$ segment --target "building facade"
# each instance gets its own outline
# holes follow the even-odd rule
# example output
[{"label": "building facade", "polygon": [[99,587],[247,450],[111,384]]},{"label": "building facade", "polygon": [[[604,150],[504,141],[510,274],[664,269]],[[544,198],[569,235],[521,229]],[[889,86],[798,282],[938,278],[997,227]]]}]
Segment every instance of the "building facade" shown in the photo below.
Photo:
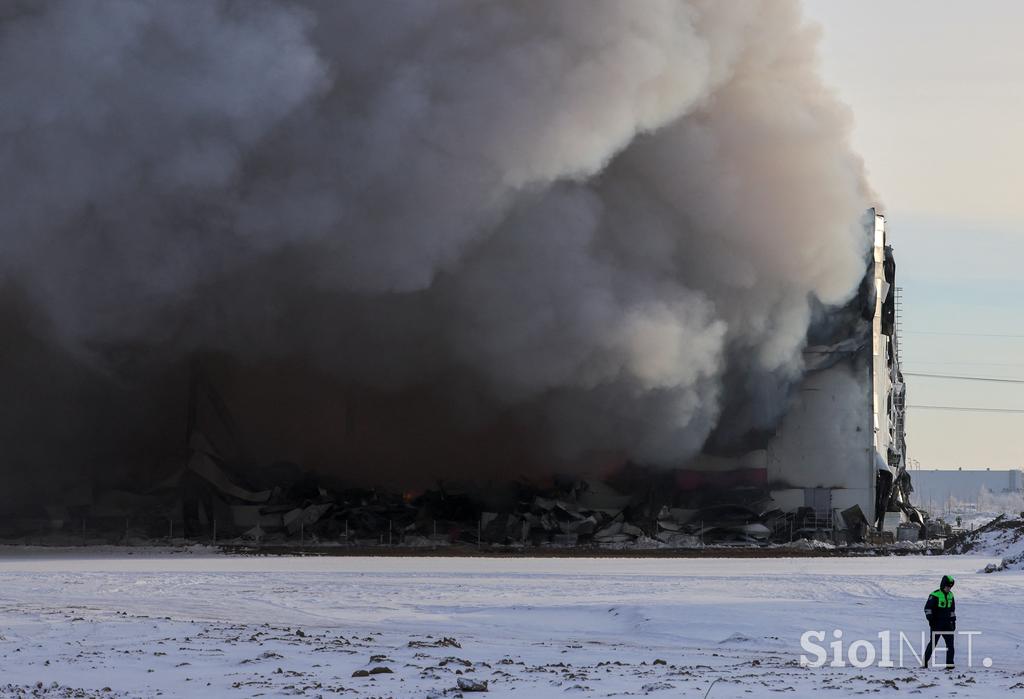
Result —
[{"label": "building facade", "polygon": [[899,364],[899,338],[896,329],[895,263],[891,246],[887,244],[884,216],[871,209],[865,217],[865,230],[872,243],[866,273],[857,297],[836,314],[836,322],[815,337],[805,351],[806,376],[791,407],[767,448],[767,481],[774,486],[771,497],[781,510],[811,507],[828,518],[857,507],[866,520],[879,528],[891,528],[908,517],[916,520],[920,517],[909,501],[910,477],[906,469],[906,445],[904,433],[905,386]]}]

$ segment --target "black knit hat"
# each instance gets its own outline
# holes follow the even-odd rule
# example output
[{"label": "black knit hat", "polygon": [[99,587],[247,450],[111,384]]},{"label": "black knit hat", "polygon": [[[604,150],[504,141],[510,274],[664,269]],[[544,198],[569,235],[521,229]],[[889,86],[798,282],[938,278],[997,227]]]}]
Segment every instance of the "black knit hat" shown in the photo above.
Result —
[{"label": "black knit hat", "polygon": [[943,576],[940,582],[940,588],[947,586],[952,587],[955,582],[952,576],[947,574]]}]

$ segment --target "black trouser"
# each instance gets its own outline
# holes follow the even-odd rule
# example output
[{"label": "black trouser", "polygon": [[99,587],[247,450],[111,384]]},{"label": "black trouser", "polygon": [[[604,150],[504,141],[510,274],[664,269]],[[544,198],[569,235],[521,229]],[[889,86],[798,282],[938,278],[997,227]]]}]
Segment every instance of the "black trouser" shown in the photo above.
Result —
[{"label": "black trouser", "polygon": [[931,636],[926,648],[924,658],[924,665],[928,666],[933,650],[933,645],[937,645],[938,638],[942,638],[946,648],[946,666],[953,666],[954,662],[954,632],[943,632],[932,629],[930,632]]}]

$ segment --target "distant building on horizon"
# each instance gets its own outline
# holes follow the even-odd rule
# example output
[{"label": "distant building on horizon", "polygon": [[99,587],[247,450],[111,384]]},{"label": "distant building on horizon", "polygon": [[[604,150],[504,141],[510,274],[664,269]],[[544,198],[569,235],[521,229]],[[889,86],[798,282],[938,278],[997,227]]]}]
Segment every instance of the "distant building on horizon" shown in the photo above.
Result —
[{"label": "distant building on horizon", "polygon": [[919,507],[935,506],[947,502],[950,498],[963,502],[976,502],[984,489],[994,494],[1007,493],[1024,493],[1024,469],[960,469],[954,470],[931,469],[912,471],[913,485],[912,502]]}]

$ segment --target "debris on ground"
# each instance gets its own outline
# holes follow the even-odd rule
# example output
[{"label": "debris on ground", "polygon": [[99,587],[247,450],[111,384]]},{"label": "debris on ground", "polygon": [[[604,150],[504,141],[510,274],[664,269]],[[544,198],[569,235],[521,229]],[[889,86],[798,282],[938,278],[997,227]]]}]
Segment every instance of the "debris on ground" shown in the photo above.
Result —
[{"label": "debris on ground", "polygon": [[479,681],[461,677],[457,678],[457,679],[457,686],[459,690],[467,692],[488,692],[488,681]]},{"label": "debris on ground", "polygon": [[864,545],[908,553],[933,548],[932,540],[949,535],[949,526],[940,520],[899,523],[902,512],[886,513],[899,525],[878,534],[859,505],[843,509],[800,507],[784,512],[772,497],[776,485],[740,478],[731,472],[717,478],[693,469],[661,469],[627,462],[609,470],[603,479],[551,476],[539,481],[522,478],[505,482],[467,483],[440,482],[427,490],[398,492],[354,487],[291,463],[258,464],[239,441],[232,417],[214,387],[199,373],[191,394],[185,452],[158,469],[150,483],[121,484],[99,492],[84,487],[36,507],[37,515],[0,521],[0,541],[57,545],[102,544],[135,545],[204,543],[261,548],[304,546],[437,548],[450,547],[503,550],[574,548],[635,551],[702,549],[708,546],[735,548],[791,547],[796,551],[824,554]]},{"label": "debris on ground", "polygon": [[968,553],[1002,558],[999,562],[986,565],[982,572],[990,573],[1006,570],[1024,570],[1024,512],[1020,518],[1004,514],[997,517],[990,522],[972,531],[961,532],[952,543],[949,549],[950,553],[961,554]]}]

